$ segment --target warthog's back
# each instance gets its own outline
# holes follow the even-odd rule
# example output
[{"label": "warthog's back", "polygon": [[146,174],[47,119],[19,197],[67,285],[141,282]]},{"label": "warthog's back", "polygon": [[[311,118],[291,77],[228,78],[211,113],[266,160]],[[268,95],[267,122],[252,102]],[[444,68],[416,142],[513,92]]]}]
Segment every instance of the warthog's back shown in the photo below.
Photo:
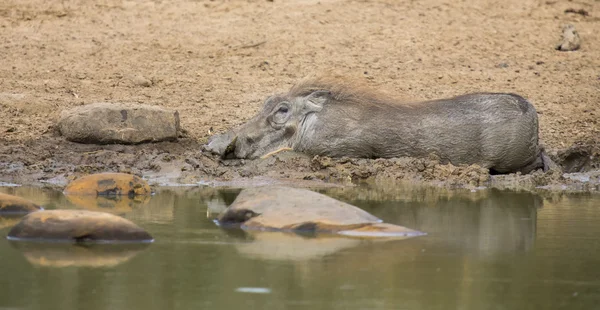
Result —
[{"label": "warthog's back", "polygon": [[422,139],[436,141],[426,151],[437,151],[441,154],[446,154],[445,158],[456,164],[468,164],[477,163],[484,167],[493,169],[498,172],[510,172],[520,170],[538,159],[540,151],[538,145],[538,121],[535,109],[529,102],[520,96],[512,94],[471,94],[431,103],[442,106],[442,115],[431,117],[436,123],[424,127]]},{"label": "warthog's back", "polygon": [[436,153],[442,160],[456,164],[476,164],[501,172],[509,172],[535,169],[528,166],[539,158],[538,137],[538,121],[534,107],[526,100],[518,95],[508,94],[480,93],[440,100],[430,101],[406,105],[390,103],[382,104],[331,103],[314,120],[314,134],[313,143],[304,143],[301,150],[309,153],[336,157],[347,156],[351,157],[384,158],[408,156],[421,157]]}]

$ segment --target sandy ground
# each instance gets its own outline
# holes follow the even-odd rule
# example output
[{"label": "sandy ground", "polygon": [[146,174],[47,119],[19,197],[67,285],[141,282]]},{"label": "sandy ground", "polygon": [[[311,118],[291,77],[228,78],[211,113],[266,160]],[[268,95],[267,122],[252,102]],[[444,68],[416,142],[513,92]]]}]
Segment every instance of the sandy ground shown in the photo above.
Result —
[{"label": "sandy ground", "polygon": [[[594,157],[600,148],[600,0],[508,0],[338,1],[334,0],[214,1],[171,1],[65,0],[59,1],[5,0],[0,2],[0,181],[27,181],[70,177],[77,174],[98,171],[129,171],[140,174],[185,171],[196,180],[229,175],[229,179],[244,175],[238,167],[231,172],[228,165],[200,154],[200,147],[209,135],[209,129],[219,132],[242,123],[254,114],[268,95],[286,90],[295,82],[308,75],[332,72],[364,80],[374,88],[414,100],[447,97],[474,91],[515,92],[533,102],[539,114],[541,139],[555,159],[570,157],[569,149]],[[149,145],[99,147],[69,143],[56,136],[54,126],[62,110],[99,101],[136,102],[178,109],[185,135],[179,144],[163,143]],[[560,41],[562,25],[574,24],[582,39],[582,48],[573,52],[556,51],[555,46]],[[596,155],[586,169],[597,168]],[[317,173],[301,179],[319,178]],[[581,13],[565,13],[568,8]]]}]

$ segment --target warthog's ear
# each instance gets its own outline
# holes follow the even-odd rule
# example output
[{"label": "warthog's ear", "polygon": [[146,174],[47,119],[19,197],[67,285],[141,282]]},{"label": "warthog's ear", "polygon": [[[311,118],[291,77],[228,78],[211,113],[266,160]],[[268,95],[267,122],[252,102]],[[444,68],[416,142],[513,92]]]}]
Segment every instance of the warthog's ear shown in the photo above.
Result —
[{"label": "warthog's ear", "polygon": [[331,93],[328,91],[322,90],[318,90],[320,91],[315,91],[304,98],[306,100],[304,100],[306,104],[304,108],[305,112],[308,113],[313,112],[317,112],[321,111],[322,108],[325,103],[330,97]]}]

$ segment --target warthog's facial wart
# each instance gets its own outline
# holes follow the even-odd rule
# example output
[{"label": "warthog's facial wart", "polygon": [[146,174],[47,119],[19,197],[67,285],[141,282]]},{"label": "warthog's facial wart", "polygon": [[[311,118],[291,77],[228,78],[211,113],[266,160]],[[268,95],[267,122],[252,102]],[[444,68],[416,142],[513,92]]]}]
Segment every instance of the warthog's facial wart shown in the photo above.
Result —
[{"label": "warthog's facial wart", "polygon": [[300,130],[302,126],[309,126],[311,122],[306,121],[308,115],[321,111],[324,103],[327,99],[328,91],[316,91],[307,96],[299,97],[291,97],[277,95],[269,97],[265,102],[261,112],[243,125],[224,134],[212,136],[204,148],[225,158],[256,158],[285,147],[293,148],[294,141],[300,140],[299,135],[307,130]]}]

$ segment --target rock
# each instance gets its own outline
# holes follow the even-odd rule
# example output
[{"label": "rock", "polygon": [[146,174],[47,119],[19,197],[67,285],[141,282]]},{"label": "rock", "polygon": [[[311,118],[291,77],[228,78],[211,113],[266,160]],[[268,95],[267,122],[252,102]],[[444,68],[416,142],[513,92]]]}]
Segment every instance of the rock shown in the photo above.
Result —
[{"label": "rock", "polygon": [[109,144],[113,143],[136,144],[147,142],[170,141],[177,140],[180,130],[179,112],[173,111],[154,106],[137,104],[115,103],[93,103],[62,112],[58,125],[59,131],[67,140],[82,143]]},{"label": "rock", "polygon": [[30,201],[20,197],[6,194],[0,193],[0,214],[24,214],[39,211],[44,209],[36,204]]},{"label": "rock", "polygon": [[151,190],[147,182],[139,177],[134,175],[122,173],[100,173],[81,177],[68,184],[64,191],[64,195],[81,195],[104,196],[118,196],[125,195],[132,198],[136,196],[151,195]]},{"label": "rock", "polygon": [[580,36],[574,26],[570,24],[563,26],[562,41],[556,46],[556,50],[563,51],[574,51],[580,48],[581,42]]},{"label": "rock", "polygon": [[149,87],[153,85],[152,81],[142,76],[138,75],[132,78],[132,81],[135,86],[145,87]]},{"label": "rock", "polygon": [[336,200],[327,196],[304,189],[298,189],[282,187],[261,187],[243,190],[236,199],[218,219],[218,224],[224,227],[239,225],[242,229],[257,230],[290,231],[316,233],[334,233],[357,237],[410,237],[424,234],[423,233],[400,226],[385,224],[378,218],[356,207]]},{"label": "rock", "polygon": [[127,244],[113,245],[95,244],[82,246],[78,245],[55,243],[18,242],[12,241],[11,245],[19,250],[24,256],[28,262],[35,266],[60,268],[65,267],[88,267],[92,268],[107,267],[113,267],[128,261],[147,248],[149,244]]},{"label": "rock", "polygon": [[29,214],[10,230],[8,234],[8,239],[13,240],[61,241],[74,242],[152,242],[153,238],[148,233],[138,226],[130,221],[115,215],[101,212],[86,211],[80,210],[52,210],[48,211],[41,211]]}]

